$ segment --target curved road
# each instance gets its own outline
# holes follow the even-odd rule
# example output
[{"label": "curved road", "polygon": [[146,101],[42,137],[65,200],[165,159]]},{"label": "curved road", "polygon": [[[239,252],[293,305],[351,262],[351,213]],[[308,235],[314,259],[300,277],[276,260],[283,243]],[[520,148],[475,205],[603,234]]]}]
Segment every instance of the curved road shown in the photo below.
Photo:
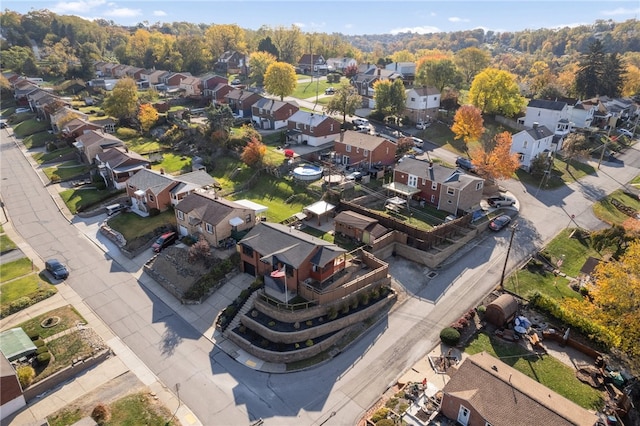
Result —
[{"label": "curved road", "polygon": [[[266,425],[352,425],[371,404],[405,371],[437,344],[439,331],[484,297],[499,281],[510,231],[482,236],[473,242],[433,279],[421,285],[381,323],[330,362],[306,371],[287,374],[270,374],[251,370],[222,352],[136,278],[102,252],[60,214],[55,203],[31,166],[5,129],[0,144],[1,170],[0,191],[14,227],[42,258],[58,257],[70,266],[72,274],[67,282],[102,319],[170,389],[180,382],[180,397],[205,425],[249,425],[262,417]],[[631,149],[620,157],[626,164],[604,164],[596,176],[585,177],[581,181],[553,191],[542,191],[534,198],[535,188],[528,188],[513,180],[504,184],[520,200],[521,208],[516,234],[508,265],[510,270],[562,229],[573,223],[589,229],[601,226],[590,211],[593,201],[619,187],[638,174],[640,155],[637,150]]]}]

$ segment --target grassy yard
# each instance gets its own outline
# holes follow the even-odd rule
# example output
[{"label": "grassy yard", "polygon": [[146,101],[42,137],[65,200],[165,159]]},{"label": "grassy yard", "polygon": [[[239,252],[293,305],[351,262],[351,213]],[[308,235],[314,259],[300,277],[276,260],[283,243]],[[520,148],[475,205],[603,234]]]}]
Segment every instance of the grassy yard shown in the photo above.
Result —
[{"label": "grassy yard", "polygon": [[517,370],[542,384],[557,393],[587,409],[601,409],[603,404],[603,396],[601,392],[578,380],[573,369],[549,355],[545,355],[541,358],[532,355],[521,345],[500,341],[483,333],[479,333],[464,350],[469,354],[474,354],[484,351],[506,363]]},{"label": "grassy yard", "polygon": [[605,222],[612,224],[622,225],[626,221],[631,218],[619,210],[612,204],[612,200],[616,200],[627,206],[631,207],[637,211],[640,211],[640,200],[629,196],[624,193],[624,191],[619,189],[614,192],[603,199],[594,204],[593,209],[596,216]]},{"label": "grassy yard", "polygon": [[263,160],[264,164],[273,167],[281,165],[285,160],[284,152],[273,147],[268,147],[265,156]]},{"label": "grassy yard", "polygon": [[114,190],[81,189],[68,189],[60,192],[60,196],[71,213],[75,214],[79,211],[86,209],[87,207],[95,205],[101,201],[107,200],[120,191]]},{"label": "grassy yard", "polygon": [[17,248],[17,245],[6,235],[0,235],[0,253],[3,253]]},{"label": "grassy yard", "polygon": [[[51,336],[76,326],[80,322],[86,324],[87,322],[77,311],[73,306],[68,305],[53,310],[33,318],[18,325],[18,327],[22,328],[28,335],[37,334],[43,339]],[[55,326],[46,328],[41,326],[41,323],[46,319],[51,317],[57,317],[61,319]]]},{"label": "grassy yard", "polygon": [[213,168],[210,172],[216,180],[222,187],[226,191],[232,191],[242,183],[251,177],[256,171],[247,166],[238,159],[230,157],[219,157],[214,160]]},{"label": "grassy yard", "polygon": [[75,358],[86,358],[92,355],[94,351],[90,344],[86,340],[82,338],[79,332],[75,331],[50,341],[47,345],[52,355],[51,362],[42,370],[36,369],[36,376],[35,381],[39,381],[70,365]]},{"label": "grassy yard", "polygon": [[35,115],[29,114],[20,114],[28,117],[29,118],[16,124],[12,124],[13,131],[17,137],[21,138],[41,132],[45,133],[51,138],[52,136],[45,131],[49,128],[48,122],[44,121],[36,121]]},{"label": "grassy yard", "polygon": [[[305,82],[298,82],[297,86],[295,90],[291,96],[301,99],[306,99],[313,98],[314,101],[317,95],[324,95],[325,91],[328,87],[332,87],[337,88],[344,84],[340,83],[329,83],[325,80],[318,80],[314,78],[312,82],[307,81]],[[346,79],[341,79],[343,83]]]},{"label": "grassy yard", "polygon": [[122,234],[128,242],[138,237],[144,235],[153,231],[157,228],[163,225],[170,224],[176,225],[175,217],[173,209],[170,209],[156,216],[144,218],[134,213],[128,212],[121,213],[109,220],[108,225]]},{"label": "grassy yard", "polygon": [[27,149],[31,149],[35,148],[44,147],[47,142],[52,140],[55,137],[46,131],[42,131],[25,137],[23,139],[23,143]]},{"label": "grassy yard", "polygon": [[7,305],[16,300],[22,297],[28,297],[36,293],[41,290],[49,288],[55,289],[55,287],[42,281],[37,274],[31,274],[14,280],[1,285],[0,302],[1,305]]},{"label": "grassy yard", "polygon": [[189,157],[179,155],[172,153],[167,152],[163,154],[163,159],[160,163],[155,163],[152,165],[152,169],[157,171],[164,170],[164,172],[170,174],[174,174],[180,172],[187,172],[191,171],[191,158]]},{"label": "grassy yard", "polygon": [[137,153],[142,155],[167,149],[167,147],[162,145],[157,139],[146,136],[139,136],[131,138],[122,138],[123,142],[125,142],[128,148]]},{"label": "grassy yard", "polygon": [[69,147],[65,147],[67,148],[58,149],[54,151],[45,153],[41,152],[35,153],[32,156],[40,165],[49,161],[52,161],[70,154],[75,151],[75,148]]},{"label": "grassy yard", "polygon": [[0,283],[7,282],[11,280],[28,274],[38,270],[33,265],[31,259],[26,258],[22,258],[11,262],[0,264]]},{"label": "grassy yard", "polygon": [[57,166],[45,168],[43,171],[48,178],[52,181],[62,181],[70,179],[74,177],[82,175],[88,172],[88,166],[80,164],[74,161],[67,161]]},{"label": "grassy yard", "polygon": [[640,186],[640,175],[638,176],[636,176],[630,183],[635,186]]}]

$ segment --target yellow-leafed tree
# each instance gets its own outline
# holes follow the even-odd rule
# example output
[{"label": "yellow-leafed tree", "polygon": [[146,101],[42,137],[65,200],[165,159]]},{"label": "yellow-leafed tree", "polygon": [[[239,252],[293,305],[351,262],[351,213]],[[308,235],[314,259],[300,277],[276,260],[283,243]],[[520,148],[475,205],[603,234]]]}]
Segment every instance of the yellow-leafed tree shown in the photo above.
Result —
[{"label": "yellow-leafed tree", "polygon": [[269,93],[279,96],[281,101],[282,101],[284,97],[290,95],[295,89],[297,85],[297,82],[295,70],[293,66],[287,63],[281,62],[274,62],[267,67],[264,77],[264,84],[265,90]]},{"label": "yellow-leafed tree", "polygon": [[138,119],[140,123],[140,126],[143,132],[148,132],[158,120],[158,111],[150,104],[141,104],[139,110]]},{"label": "yellow-leafed tree", "polygon": [[512,138],[510,133],[505,131],[496,135],[493,140],[494,144],[492,149],[488,149],[483,147],[477,148],[472,152],[472,163],[477,167],[477,173],[486,179],[492,180],[505,179],[510,178],[520,165],[518,153],[510,153],[512,142]]},{"label": "yellow-leafed tree", "polygon": [[520,90],[514,75],[508,72],[494,68],[488,68],[477,74],[472,83],[469,92],[469,97],[470,103],[481,109],[483,113],[494,114],[501,114],[510,117],[520,113],[526,105],[527,101],[520,93]]},{"label": "yellow-leafed tree", "polygon": [[245,147],[241,155],[241,158],[244,163],[250,166],[261,164],[268,148],[261,142],[254,137]]},{"label": "yellow-leafed tree", "polygon": [[451,129],[455,135],[455,139],[462,139],[467,144],[474,141],[478,141],[484,132],[482,113],[481,113],[480,109],[472,105],[464,105],[458,109],[454,117],[454,122]]}]

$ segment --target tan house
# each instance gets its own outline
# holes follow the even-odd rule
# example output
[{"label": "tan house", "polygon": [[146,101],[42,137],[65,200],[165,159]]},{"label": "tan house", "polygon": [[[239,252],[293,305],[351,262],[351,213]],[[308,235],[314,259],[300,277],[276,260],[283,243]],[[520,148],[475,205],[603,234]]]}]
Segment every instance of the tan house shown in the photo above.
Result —
[{"label": "tan house", "polygon": [[441,405],[441,412],[448,418],[464,426],[484,426],[488,425],[499,426],[527,425],[580,426],[593,426],[598,424],[598,416],[560,395],[484,351],[469,357],[461,364],[443,389],[444,394]]},{"label": "tan house", "polygon": [[63,106],[55,111],[51,112],[50,117],[51,127],[54,133],[58,133],[63,131],[65,124],[75,119],[83,120],[84,121],[88,120],[88,115],[72,108],[68,106]]},{"label": "tan house", "polygon": [[384,137],[348,130],[341,133],[339,138],[334,143],[335,157],[340,164],[369,169],[373,166],[378,165],[390,165],[394,164],[395,160],[397,145]]},{"label": "tan house", "polygon": [[368,244],[373,242],[377,238],[379,238],[389,232],[387,228],[379,224],[377,219],[362,215],[353,211],[347,210],[339,213],[334,219],[334,232]]},{"label": "tan house", "polygon": [[194,76],[190,76],[185,78],[179,82],[179,88],[183,90],[186,96],[199,96],[201,93],[201,82],[199,78]]},{"label": "tan house", "polygon": [[124,189],[127,180],[139,171],[143,169],[149,169],[151,166],[149,160],[134,152],[124,147],[115,147],[107,149],[96,155],[95,161],[98,166],[98,171],[104,180],[107,187],[112,187],[116,189]]},{"label": "tan house", "polygon": [[483,195],[484,180],[478,177],[467,174],[458,169],[453,169],[425,161],[409,158],[403,158],[394,168],[393,182],[383,186],[387,189],[394,192],[404,199],[413,198],[442,210],[458,216],[478,208]]},{"label": "tan house", "polygon": [[101,131],[90,130],[77,137],[73,145],[78,151],[78,155],[81,161],[89,164],[93,163],[97,155],[106,149],[119,146],[124,147],[125,145],[123,141],[112,135]]},{"label": "tan house", "polygon": [[237,232],[245,231],[253,227],[256,221],[254,210],[231,201],[216,197],[215,193],[196,191],[184,197],[175,207],[176,220],[179,233],[183,236],[191,235],[204,237],[211,246],[220,246],[223,241],[231,237]]}]

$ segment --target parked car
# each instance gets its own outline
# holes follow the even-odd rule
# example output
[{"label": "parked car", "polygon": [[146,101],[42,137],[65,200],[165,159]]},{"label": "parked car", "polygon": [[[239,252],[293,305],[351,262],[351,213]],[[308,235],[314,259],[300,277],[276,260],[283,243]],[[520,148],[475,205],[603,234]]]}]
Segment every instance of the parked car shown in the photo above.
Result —
[{"label": "parked car", "polygon": [[173,244],[177,241],[178,237],[177,232],[168,232],[163,234],[153,243],[152,247],[154,252],[159,253],[165,248]]},{"label": "parked car", "polygon": [[333,95],[335,93],[335,89],[332,87],[328,87],[330,88],[325,89],[325,95]]},{"label": "parked car", "polygon": [[356,118],[352,121],[355,126],[367,126],[367,128],[370,124],[368,120],[363,118]]},{"label": "parked car", "polygon": [[412,136],[411,138],[413,142],[416,147],[422,147],[424,143],[424,141],[422,139],[415,137]]},{"label": "parked car", "polygon": [[456,166],[466,171],[470,172],[475,173],[476,169],[475,164],[474,166],[470,159],[462,157],[458,157],[455,162]]},{"label": "parked car", "polygon": [[634,137],[634,133],[628,129],[620,128],[621,129],[617,129],[617,132],[622,135],[632,138]]},{"label": "parked car", "polygon": [[241,80],[236,78],[237,79],[232,80],[231,85],[239,85],[241,84]]},{"label": "parked car", "polygon": [[489,197],[487,200],[488,204],[492,207],[499,207],[512,206],[514,205],[516,200],[513,198],[505,195],[501,195],[499,196]]},{"label": "parked car", "polygon": [[507,215],[500,215],[491,220],[489,224],[489,229],[493,230],[494,231],[499,231],[509,224],[511,221],[511,217]]},{"label": "parked car", "polygon": [[56,259],[50,259],[45,262],[45,268],[55,279],[60,280],[68,278],[69,272],[66,266]]},{"label": "parked car", "polygon": [[356,131],[362,133],[370,133],[370,128],[367,124],[367,126],[363,125],[360,125],[356,127]]},{"label": "parked car", "polygon": [[3,129],[7,127],[7,123],[4,121],[0,121],[0,129]]},{"label": "parked car", "polygon": [[355,172],[352,172],[348,175],[346,177],[347,180],[359,182],[362,180],[362,173],[358,171],[353,171]]},{"label": "parked car", "polygon": [[119,204],[114,204],[106,206],[106,211],[108,216],[111,216],[119,212],[127,209],[127,206],[123,204],[117,203]]},{"label": "parked car", "polygon": [[428,128],[430,125],[430,123],[428,122],[419,122],[416,124],[416,128],[420,130],[424,130]]},{"label": "parked car", "polygon": [[16,114],[31,112],[31,109],[29,108],[17,108],[15,111]]}]

